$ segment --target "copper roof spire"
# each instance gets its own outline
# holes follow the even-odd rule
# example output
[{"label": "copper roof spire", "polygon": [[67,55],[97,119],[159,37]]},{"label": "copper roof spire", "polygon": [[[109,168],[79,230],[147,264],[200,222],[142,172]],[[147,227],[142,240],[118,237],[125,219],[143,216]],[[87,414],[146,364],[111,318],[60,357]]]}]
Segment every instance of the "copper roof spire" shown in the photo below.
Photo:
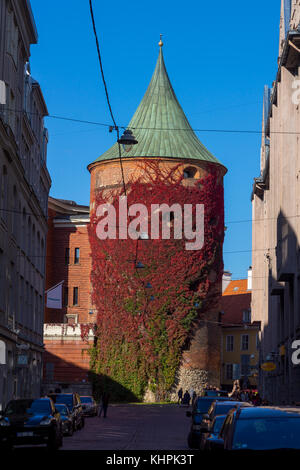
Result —
[{"label": "copper roof spire", "polygon": [[[200,141],[192,129],[178,101],[172,86],[165,66],[162,49],[163,43],[160,37],[159,47],[160,45],[159,54],[154,72],[152,78],[145,94],[130,122],[127,128],[132,130],[138,142],[128,153],[124,152],[121,156],[128,157],[162,157],[186,159],[195,159],[220,164],[220,163],[205,147]],[[116,143],[95,161],[103,161],[118,158],[118,147]]]}]

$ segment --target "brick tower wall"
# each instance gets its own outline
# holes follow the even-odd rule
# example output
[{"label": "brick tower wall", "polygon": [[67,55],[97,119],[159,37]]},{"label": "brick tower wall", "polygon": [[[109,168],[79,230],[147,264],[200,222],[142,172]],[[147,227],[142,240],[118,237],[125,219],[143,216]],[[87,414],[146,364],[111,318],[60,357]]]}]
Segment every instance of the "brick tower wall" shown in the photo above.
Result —
[{"label": "brick tower wall", "polygon": [[[181,363],[174,386],[174,392],[170,397],[177,400],[176,389],[181,387],[185,390],[191,388],[199,393],[208,385],[219,386],[220,382],[221,328],[218,323],[219,317],[220,306],[211,311],[205,312],[204,317],[207,323],[199,321],[199,327],[193,332],[189,346],[183,353]],[[98,190],[117,188],[122,185],[120,165],[118,160],[99,162],[90,165],[89,169],[91,173],[91,184],[90,205],[91,211],[96,210],[95,203],[95,196]],[[223,178],[225,171],[224,166],[193,160],[168,159],[160,159],[160,164],[162,168],[173,168],[178,166],[179,173],[182,173],[184,169],[192,167],[197,169],[195,176],[196,179],[204,177],[210,173],[212,168],[218,170],[220,181],[223,187]],[[141,174],[142,169],[138,165],[144,163],[146,159],[138,158],[125,159],[122,159],[125,180],[138,178]],[[222,290],[221,281],[219,285],[214,287],[216,296],[221,296]],[[145,401],[153,401],[154,398],[149,390],[145,397]],[[190,185],[194,184],[193,179],[184,179],[183,184]]]}]

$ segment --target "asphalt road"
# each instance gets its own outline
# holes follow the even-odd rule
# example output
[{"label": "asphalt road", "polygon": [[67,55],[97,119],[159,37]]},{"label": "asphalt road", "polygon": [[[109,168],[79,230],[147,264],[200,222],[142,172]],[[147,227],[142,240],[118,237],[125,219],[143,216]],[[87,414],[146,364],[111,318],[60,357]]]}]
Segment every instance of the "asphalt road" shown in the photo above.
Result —
[{"label": "asphalt road", "polygon": [[187,441],[187,437],[192,419],[186,417],[187,408],[176,405],[111,405],[108,409],[107,417],[103,418],[93,417],[85,419],[85,427],[81,430],[74,433],[72,437],[64,437],[64,442],[61,450],[179,450],[188,450]]}]

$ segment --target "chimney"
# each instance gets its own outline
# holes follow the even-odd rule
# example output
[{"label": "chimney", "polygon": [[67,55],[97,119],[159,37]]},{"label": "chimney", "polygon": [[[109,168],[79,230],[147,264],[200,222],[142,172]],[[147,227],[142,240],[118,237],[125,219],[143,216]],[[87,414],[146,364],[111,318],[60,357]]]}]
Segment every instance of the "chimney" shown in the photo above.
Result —
[{"label": "chimney", "polygon": [[222,293],[224,293],[224,292],[231,281],[232,273],[228,271],[224,271],[223,273],[222,282]]},{"label": "chimney", "polygon": [[248,270],[247,288],[247,290],[252,290],[252,266],[250,266]]}]

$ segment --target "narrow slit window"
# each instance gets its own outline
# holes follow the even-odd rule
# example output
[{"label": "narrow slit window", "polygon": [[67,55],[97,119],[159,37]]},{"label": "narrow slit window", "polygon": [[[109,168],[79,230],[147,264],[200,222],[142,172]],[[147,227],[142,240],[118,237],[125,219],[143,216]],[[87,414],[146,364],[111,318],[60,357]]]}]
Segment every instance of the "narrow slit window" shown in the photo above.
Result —
[{"label": "narrow slit window", "polygon": [[79,264],[80,253],[80,249],[79,248],[75,248],[74,253],[74,264]]},{"label": "narrow slit window", "polygon": [[78,287],[74,287],[73,290],[73,305],[75,305],[73,306],[78,305]]}]

